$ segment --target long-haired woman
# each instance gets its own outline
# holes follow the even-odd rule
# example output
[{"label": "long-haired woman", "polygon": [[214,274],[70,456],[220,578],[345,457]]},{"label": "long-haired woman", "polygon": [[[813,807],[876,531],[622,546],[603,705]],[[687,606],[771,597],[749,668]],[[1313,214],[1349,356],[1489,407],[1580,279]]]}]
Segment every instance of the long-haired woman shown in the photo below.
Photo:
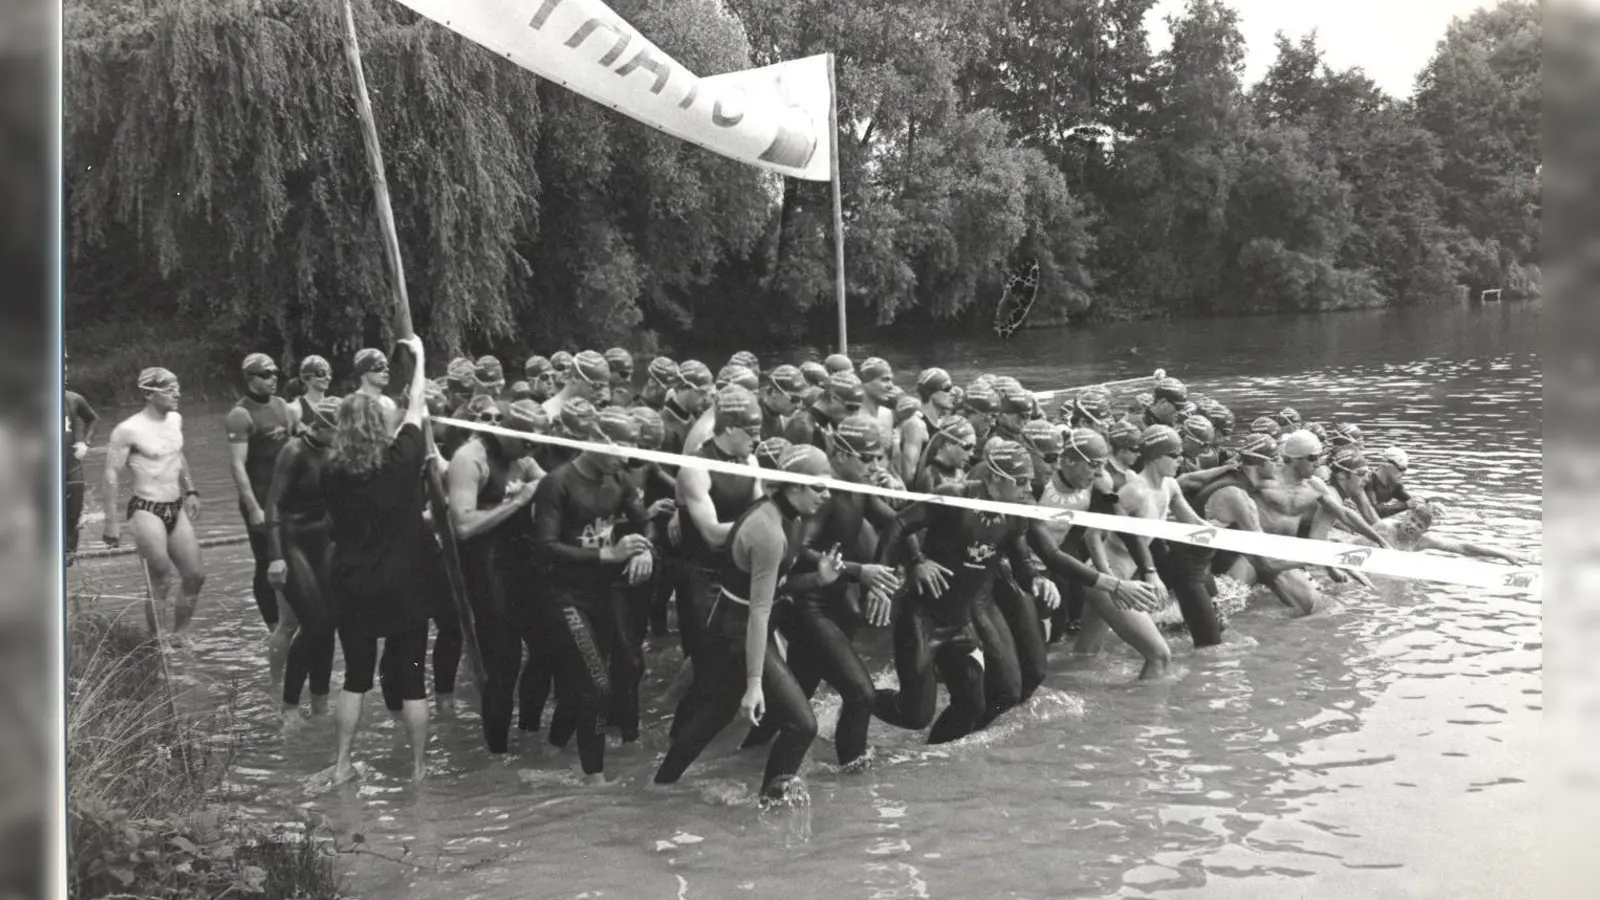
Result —
[{"label": "long-haired woman", "polygon": [[[340,403],[323,482],[335,548],[332,564],[332,586],[341,606],[337,631],[345,662],[344,684],[336,706],[338,757],[331,777],[334,785],[355,777],[350,752],[362,718],[363,702],[378,669],[384,693],[402,699],[401,717],[412,746],[414,780],[422,780],[429,725],[423,668],[428,636],[428,602],[419,586],[426,584],[420,564],[425,546],[421,468],[426,457],[421,424],[426,410],[423,348],[419,338],[401,339],[414,355],[415,365],[401,427],[392,436],[380,398],[358,391]],[[378,640],[385,641],[380,663]]]}]

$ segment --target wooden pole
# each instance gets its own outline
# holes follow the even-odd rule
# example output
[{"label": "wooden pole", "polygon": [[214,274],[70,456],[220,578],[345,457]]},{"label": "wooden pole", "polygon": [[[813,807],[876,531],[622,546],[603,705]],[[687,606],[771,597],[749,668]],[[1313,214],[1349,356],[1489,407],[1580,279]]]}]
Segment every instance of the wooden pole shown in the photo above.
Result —
[{"label": "wooden pole", "polygon": [[847,323],[846,315],[844,238],[842,224],[842,208],[840,176],[838,111],[834,53],[827,54],[828,73],[830,92],[830,167],[834,240],[835,282],[838,334],[838,353],[848,355]]},{"label": "wooden pole", "polygon": [[[345,56],[351,72],[383,239],[385,254],[392,283],[394,303],[393,328],[399,338],[410,338],[414,333],[398,239],[374,117],[366,84],[350,0],[343,0],[343,15],[345,26]],[[423,434],[428,453],[423,472],[435,533],[440,542],[441,560],[461,625],[470,671],[481,694],[486,685],[486,675],[477,641],[475,621],[467,595],[454,528],[448,512],[447,495],[439,469],[434,463],[434,440],[429,420],[423,418]],[[413,359],[410,364],[418,365],[421,361]]]},{"label": "wooden pole", "polygon": [[345,56],[355,88],[355,97],[362,127],[363,138],[374,188],[376,206],[382,232],[384,249],[392,282],[395,303],[393,327],[398,337],[407,338],[414,334],[396,227],[392,210],[376,125],[362,66],[360,48],[350,0],[343,0],[343,15],[345,26]]}]

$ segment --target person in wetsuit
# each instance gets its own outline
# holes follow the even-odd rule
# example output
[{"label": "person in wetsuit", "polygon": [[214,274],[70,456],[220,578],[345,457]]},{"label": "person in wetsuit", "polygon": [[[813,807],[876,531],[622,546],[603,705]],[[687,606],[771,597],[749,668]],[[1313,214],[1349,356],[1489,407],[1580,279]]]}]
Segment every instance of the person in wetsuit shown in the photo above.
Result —
[{"label": "person in wetsuit", "polygon": [[798,369],[790,365],[780,365],[767,375],[759,396],[762,412],[761,440],[784,435],[788,419],[800,409],[801,394],[806,382]]},{"label": "person in wetsuit", "polygon": [[671,392],[682,385],[677,363],[668,357],[660,356],[653,359],[647,368],[646,379],[638,394],[637,402],[659,413],[663,410],[667,399]]},{"label": "person in wetsuit", "polygon": [[783,434],[793,445],[809,444],[826,452],[830,449],[829,436],[840,420],[860,411],[865,394],[860,380],[851,372],[837,372],[829,376],[825,392],[809,407],[799,410],[790,419]]},{"label": "person in wetsuit", "polygon": [[238,495],[239,510],[245,522],[254,563],[252,590],[259,613],[271,634],[269,652],[275,674],[281,668],[294,628],[278,629],[279,613],[277,596],[268,579],[268,534],[265,524],[265,504],[277,458],[295,430],[296,420],[286,401],[274,394],[280,372],[270,357],[262,353],[252,353],[245,358],[242,369],[246,382],[246,393],[227,414],[225,424],[231,459],[230,469]]},{"label": "person in wetsuit", "polygon": [[932,493],[936,488],[947,484],[960,485],[965,483],[967,470],[977,449],[977,437],[974,428],[966,418],[958,415],[947,415],[938,420],[925,445],[910,488],[913,492]]},{"label": "person in wetsuit", "polygon": [[[894,615],[894,656],[900,687],[876,691],[873,714],[892,725],[919,730],[933,723],[929,744],[944,743],[964,736],[1021,700],[1021,673],[1014,668],[986,678],[986,666],[1007,667],[981,639],[977,621],[993,606],[992,593],[1002,553],[1011,560],[1013,572],[1029,574],[1024,522],[1013,517],[923,502],[907,507],[887,529],[880,544],[878,563],[893,566],[905,560],[909,574]],[[1024,501],[1031,474],[1028,453],[1018,444],[1000,440],[990,447],[989,457],[971,482],[941,485],[935,494],[1012,503]],[[950,694],[950,705],[935,719],[937,680],[943,680]],[[874,599],[869,597],[868,617],[874,617]],[[988,697],[991,684],[1002,696]]]},{"label": "person in wetsuit", "polygon": [[[491,754],[506,754],[517,684],[523,663],[523,627],[515,612],[514,593],[531,587],[531,582],[518,577],[518,555],[527,551],[527,541],[518,542],[519,532],[531,531],[531,518],[527,512],[543,473],[528,456],[530,448],[524,440],[476,431],[451,457],[446,478],[451,519],[457,535],[459,553],[485,678],[480,709],[484,739]],[[530,400],[513,403],[506,416],[491,398],[481,395],[473,401],[475,421],[531,433],[546,433],[549,423],[542,409]]]},{"label": "person in wetsuit", "polygon": [[[802,519],[817,512],[830,493],[826,487],[784,483],[745,511],[731,529],[716,579],[717,594],[695,669],[693,692],[702,699],[687,710],[687,721],[673,723],[671,747],[654,778],[656,784],[676,783],[712,739],[738,715],[755,726],[770,718],[778,733],[768,756],[760,794],[765,803],[799,798],[797,772],[818,730],[811,706],[774,642],[771,618],[780,587],[787,579],[787,590],[802,591],[823,587],[839,577],[838,554],[821,556],[814,574],[787,576],[799,547]],[[795,475],[825,477],[832,473],[825,455],[815,447],[804,445],[786,449],[778,470]]]},{"label": "person in wetsuit", "polygon": [[[615,605],[610,619],[613,629],[610,673],[613,691],[609,722],[619,728],[623,742],[638,741],[640,720],[639,689],[645,670],[644,639],[655,598],[664,582],[670,588],[671,565],[668,559],[658,556],[648,580],[628,584],[612,594]],[[676,509],[674,477],[666,474],[658,463],[636,458],[627,458],[625,476],[639,492],[654,534],[665,535]],[[664,435],[664,427],[659,413],[645,406],[636,406],[626,410],[639,426],[638,447],[647,450],[658,450]],[[618,525],[617,536],[644,532],[646,527],[629,522]]]},{"label": "person in wetsuit", "polygon": [[937,428],[935,423],[953,411],[954,404],[951,392],[954,383],[947,371],[941,368],[934,367],[923,370],[918,376],[916,390],[920,403],[917,409],[899,428],[899,471],[905,483],[912,486],[916,481],[919,470],[923,464],[923,453]]},{"label": "person in wetsuit", "polygon": [[661,450],[670,453],[682,453],[690,430],[709,405],[714,387],[714,376],[704,363],[690,359],[679,365],[676,381],[663,403],[661,411],[665,432]]},{"label": "person in wetsuit", "polygon": [[631,353],[622,347],[614,347],[605,351],[604,356],[610,371],[609,386],[605,392],[610,405],[626,409],[634,404],[632,384],[634,361]]},{"label": "person in wetsuit", "polygon": [[[609,620],[620,601],[613,594],[625,585],[647,582],[653,566],[654,531],[639,491],[626,476],[626,457],[586,450],[543,478],[534,497],[534,547],[546,573],[543,609],[547,649],[555,666],[558,707],[548,735],[551,744],[562,747],[575,732],[582,769],[589,784],[604,782],[605,726],[611,707],[613,689],[608,661],[615,628]],[[623,409],[607,408],[596,417],[600,438],[625,449],[638,446],[640,424]],[[617,526],[624,521],[641,527],[641,531],[616,538]]]},{"label": "person in wetsuit", "polygon": [[[899,588],[899,579],[892,569],[863,560],[856,551],[863,525],[869,523],[882,532],[897,516],[881,497],[847,491],[835,491],[803,527],[804,545],[791,572],[796,575],[816,572],[819,559],[837,552],[841,557],[841,577],[811,591],[788,587],[789,600],[778,619],[779,629],[789,643],[787,661],[807,699],[825,679],[842,698],[834,742],[839,765],[846,768],[865,756],[875,690],[869,670],[851,643],[862,622],[878,627],[888,624],[888,602]],[[857,484],[870,484],[885,462],[884,445],[876,420],[860,413],[843,420],[835,431],[830,466],[835,478]],[[776,725],[771,723],[754,728],[743,744],[747,747],[763,743],[776,733]],[[860,607],[860,596],[879,596],[880,620],[867,621]]]},{"label": "person in wetsuit", "polygon": [[331,591],[332,546],[329,519],[322,488],[322,477],[341,399],[323,394],[316,402],[303,404],[305,428],[298,437],[288,442],[278,456],[265,506],[265,522],[268,540],[268,581],[285,599],[298,625],[288,649],[282,687],[280,716],[285,733],[300,726],[300,693],[309,680],[313,715],[327,713],[338,616],[337,597]]}]

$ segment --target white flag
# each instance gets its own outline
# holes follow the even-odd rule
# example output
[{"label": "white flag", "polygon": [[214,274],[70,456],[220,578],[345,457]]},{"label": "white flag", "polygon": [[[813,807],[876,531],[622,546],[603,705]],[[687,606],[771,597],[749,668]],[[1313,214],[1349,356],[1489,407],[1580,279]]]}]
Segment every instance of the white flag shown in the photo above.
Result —
[{"label": "white flag", "polygon": [[642,122],[736,160],[793,177],[817,181],[829,181],[833,134],[829,112],[831,93],[826,54],[760,68],[701,78],[683,68],[598,0],[396,0],[402,4],[535,73]]}]

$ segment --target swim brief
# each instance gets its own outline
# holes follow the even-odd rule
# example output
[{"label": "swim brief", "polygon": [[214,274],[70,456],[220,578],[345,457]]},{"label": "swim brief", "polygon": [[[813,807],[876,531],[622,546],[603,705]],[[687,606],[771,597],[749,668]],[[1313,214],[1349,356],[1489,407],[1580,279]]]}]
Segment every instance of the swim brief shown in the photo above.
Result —
[{"label": "swim brief", "polygon": [[154,501],[135,496],[130,500],[127,510],[127,516],[131,520],[135,511],[141,510],[151,513],[160,520],[169,534],[174,531],[178,523],[183,508],[181,500],[175,501]]}]

